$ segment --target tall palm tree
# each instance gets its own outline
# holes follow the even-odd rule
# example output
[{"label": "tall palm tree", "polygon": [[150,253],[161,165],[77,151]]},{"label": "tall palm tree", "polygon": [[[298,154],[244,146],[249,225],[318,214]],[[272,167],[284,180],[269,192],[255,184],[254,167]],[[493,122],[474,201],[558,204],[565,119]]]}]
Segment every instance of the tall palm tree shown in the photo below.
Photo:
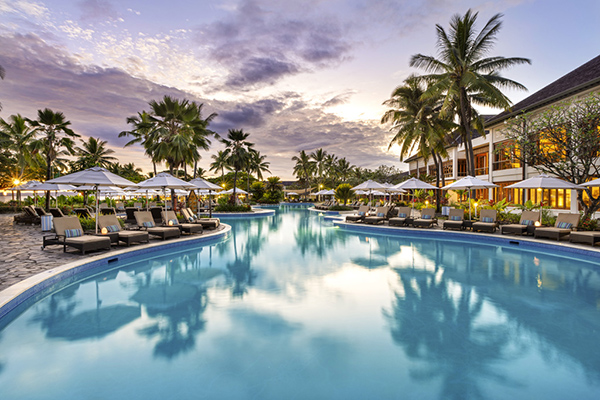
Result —
[{"label": "tall palm tree", "polygon": [[145,154],[151,158],[153,166],[154,175],[158,174],[155,160],[151,152],[152,144],[149,140],[149,135],[152,130],[153,126],[150,116],[145,110],[135,115],[127,118],[127,124],[133,125],[133,129],[129,131],[123,131],[119,133],[118,137],[132,136],[134,138],[123,146],[126,147],[139,143],[145,148]]},{"label": "tall palm tree", "polygon": [[[408,155],[415,151],[426,160],[432,155],[436,169],[436,184],[439,188],[440,178],[444,181],[442,166],[442,157],[447,157],[446,144],[446,133],[456,126],[450,121],[442,119],[439,112],[442,97],[423,97],[425,90],[419,80],[412,76],[405,80],[404,85],[397,87],[392,94],[391,98],[385,101],[384,104],[393,108],[386,111],[380,122],[385,123],[392,123],[390,130],[396,133],[389,144],[389,148],[396,143],[400,146],[400,159],[403,160]],[[439,195],[437,203],[439,208]]]},{"label": "tall palm tree", "polygon": [[485,58],[493,46],[501,26],[502,14],[495,14],[478,34],[475,29],[478,13],[469,9],[464,16],[454,15],[451,20],[448,34],[441,25],[436,25],[437,43],[439,58],[418,54],[411,56],[410,66],[424,69],[431,74],[420,77],[430,83],[424,97],[435,97],[443,95],[442,115],[453,117],[457,115],[460,122],[460,132],[466,151],[469,174],[475,175],[475,166],[471,139],[473,131],[478,130],[483,136],[484,132],[483,122],[472,105],[478,105],[508,109],[512,102],[499,90],[506,88],[527,90],[522,84],[500,76],[497,71],[513,66],[532,63],[529,59],[516,57],[508,58],[497,56]]},{"label": "tall palm tree", "polygon": [[348,180],[354,168],[347,160],[346,158],[342,158],[337,161],[337,165],[335,167],[337,174],[342,181],[341,183],[346,183]]},{"label": "tall palm tree", "polygon": [[82,148],[76,148],[76,152],[78,159],[72,164],[75,166],[74,171],[82,170],[96,166],[107,168],[118,159],[109,155],[114,153],[114,150],[106,148],[107,141],[104,141],[97,138],[90,137],[87,142],[82,140]]},{"label": "tall palm tree", "polygon": [[[55,163],[60,155],[74,155],[74,142],[72,138],[81,137],[69,128],[71,122],[67,120],[62,112],[55,112],[47,108],[43,110],[38,110],[38,119],[34,120],[26,119],[33,128],[36,133],[41,133],[43,137],[32,141],[33,154],[40,153],[44,155],[46,163],[46,180],[52,179]],[[50,207],[50,191],[46,191],[46,208]]]},{"label": "tall palm tree", "polygon": [[249,137],[249,133],[244,133],[243,130],[230,129],[227,134],[227,138],[220,138],[220,141],[227,147],[224,151],[227,162],[234,170],[233,193],[230,202],[235,204],[235,199],[238,173],[246,168],[246,166],[250,159],[254,144],[245,140]]},{"label": "tall palm tree", "polygon": [[322,184],[323,177],[323,173],[325,168],[327,156],[327,152],[321,148],[319,148],[314,152],[309,155],[314,160],[318,179],[318,185]]},{"label": "tall palm tree", "polygon": [[211,157],[214,161],[210,165],[210,171],[214,171],[216,172],[221,171],[221,185],[224,181],[224,169],[230,169],[230,166],[228,165],[227,158],[225,151],[218,151],[217,155],[211,155]]},{"label": "tall palm tree", "polygon": [[35,136],[35,131],[20,114],[9,116],[9,121],[0,118],[0,143],[2,147],[9,150],[16,157],[18,170],[18,179],[22,180],[25,173],[25,169],[31,162],[31,152],[30,145]]},{"label": "tall palm tree", "polygon": [[311,160],[309,154],[308,156],[304,150],[301,150],[298,156],[292,157],[292,161],[295,161],[296,163],[293,170],[294,175],[300,180],[305,180],[306,184],[305,190],[310,187],[310,181],[315,169],[315,162]]},{"label": "tall palm tree", "polygon": [[[147,140],[150,153],[154,162],[166,162],[171,174],[182,166],[194,164],[200,159],[199,149],[208,150],[210,143],[208,136],[215,133],[208,129],[208,125],[217,114],[213,113],[203,120],[202,115],[203,104],[175,99],[169,96],[164,96],[160,102],[153,100],[149,103],[151,110],[149,114],[149,119],[151,126]],[[171,194],[173,199],[176,199],[173,188]],[[176,201],[172,206],[177,209]]]}]

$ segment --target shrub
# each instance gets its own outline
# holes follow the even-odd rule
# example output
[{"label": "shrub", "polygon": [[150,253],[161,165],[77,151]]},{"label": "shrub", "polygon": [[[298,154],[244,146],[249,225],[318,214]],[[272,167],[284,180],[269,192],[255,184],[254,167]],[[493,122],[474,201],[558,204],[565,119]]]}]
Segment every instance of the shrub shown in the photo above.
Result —
[{"label": "shrub", "polygon": [[220,204],[216,207],[215,207],[214,211],[219,212],[251,212],[251,207],[248,205],[240,205],[224,204]]},{"label": "shrub", "polygon": [[82,227],[84,231],[86,231],[95,230],[96,224],[95,218],[82,218],[80,217],[79,219]]},{"label": "shrub", "polygon": [[334,211],[349,211],[353,210],[353,208],[348,206],[338,205],[333,206],[329,207],[329,210]]}]

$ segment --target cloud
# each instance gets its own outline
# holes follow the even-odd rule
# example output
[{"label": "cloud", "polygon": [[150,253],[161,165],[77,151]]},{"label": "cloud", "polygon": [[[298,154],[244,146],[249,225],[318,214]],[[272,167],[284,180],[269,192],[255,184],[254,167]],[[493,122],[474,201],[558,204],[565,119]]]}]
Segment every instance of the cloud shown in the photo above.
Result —
[{"label": "cloud", "polygon": [[352,90],[344,93],[339,94],[330,99],[326,101],[322,104],[322,107],[326,108],[335,106],[347,103],[351,96],[355,94],[357,92]]},{"label": "cloud", "polygon": [[224,84],[229,89],[252,89],[274,84],[287,76],[310,71],[314,68],[323,68],[338,64],[348,57],[351,49],[351,44],[347,39],[344,27],[334,14],[320,15],[312,11],[318,6],[317,2],[300,6],[286,2],[261,2],[254,0],[245,0],[237,7],[233,8],[225,19],[203,26],[197,34],[198,42],[209,47],[211,58],[227,68],[228,74]]},{"label": "cloud", "polygon": [[78,6],[81,11],[81,18],[83,21],[100,20],[115,20],[119,18],[118,13],[110,2],[106,0],[83,0],[78,3]]}]

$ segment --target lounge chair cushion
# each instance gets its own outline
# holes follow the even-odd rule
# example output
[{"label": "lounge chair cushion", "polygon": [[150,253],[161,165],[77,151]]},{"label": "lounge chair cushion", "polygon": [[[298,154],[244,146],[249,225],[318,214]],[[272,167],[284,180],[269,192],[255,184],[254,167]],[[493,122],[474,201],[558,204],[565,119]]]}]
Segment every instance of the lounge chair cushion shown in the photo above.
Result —
[{"label": "lounge chair cushion", "polygon": [[142,223],[143,227],[148,228],[150,228],[155,227],[155,226],[154,222],[150,221],[146,221]]},{"label": "lounge chair cushion", "polygon": [[407,214],[403,213],[399,213],[398,216],[400,218],[406,218],[407,216]]},{"label": "lounge chair cushion", "polygon": [[571,223],[565,222],[559,222],[556,227],[560,229],[571,229],[572,225]]},{"label": "lounge chair cushion", "polygon": [[381,212],[379,213],[377,213],[377,217],[385,217],[385,213]]},{"label": "lounge chair cushion", "polygon": [[481,222],[488,223],[492,223],[494,222],[494,218],[490,217],[483,217],[481,220]]},{"label": "lounge chair cushion", "polygon": [[106,228],[108,232],[119,232],[120,230],[120,226],[116,225],[107,225]]},{"label": "lounge chair cushion", "polygon": [[65,236],[66,238],[70,238],[79,237],[83,235],[83,233],[81,229],[65,229]]},{"label": "lounge chair cushion", "polygon": [[536,221],[530,220],[523,220],[521,223],[521,225],[530,226],[534,225]]},{"label": "lounge chair cushion", "polygon": [[460,221],[462,220],[460,216],[452,216],[451,215],[450,220],[455,221]]},{"label": "lounge chair cushion", "polygon": [[365,212],[363,211],[359,211],[358,214],[360,216],[364,216],[365,214]]},{"label": "lounge chair cushion", "polygon": [[176,226],[179,225],[179,221],[176,219],[171,219],[168,221],[168,225],[172,226]]},{"label": "lounge chair cushion", "polygon": [[426,214],[422,216],[422,220],[423,219],[427,220],[432,219],[432,216],[428,214]]}]

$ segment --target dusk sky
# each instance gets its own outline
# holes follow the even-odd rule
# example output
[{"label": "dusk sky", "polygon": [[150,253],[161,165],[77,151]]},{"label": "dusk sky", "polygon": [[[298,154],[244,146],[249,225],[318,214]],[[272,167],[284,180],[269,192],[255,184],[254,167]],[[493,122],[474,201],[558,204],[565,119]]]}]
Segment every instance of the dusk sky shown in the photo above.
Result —
[{"label": "dusk sky", "polygon": [[[140,147],[122,149],[127,140],[116,137],[120,131],[128,129],[126,118],[148,108],[148,101],[168,95],[204,103],[206,113],[220,114],[209,127],[224,136],[229,128],[243,129],[271,164],[271,172],[285,180],[292,179],[293,156],[303,149],[310,153],[320,147],[361,167],[375,168],[383,164],[405,169],[394,149],[387,151],[391,133],[379,121],[385,109],[381,104],[407,76],[418,71],[407,66],[412,54],[436,55],[435,23],[447,28],[452,14],[464,14],[470,7],[479,12],[479,29],[496,13],[504,13],[503,26],[491,55],[531,58],[532,64],[503,71],[502,75],[524,84],[530,92],[506,92],[514,104],[599,54],[600,24],[600,1],[517,0],[457,1],[433,0],[274,1],[264,0],[187,1],[121,0],[0,0],[0,63],[7,73],[0,85],[1,118],[17,113],[35,119],[38,109],[47,108],[64,113],[84,139],[91,136],[107,140],[121,163],[133,162],[149,173],[151,165]],[[203,152],[201,166],[208,169],[212,154],[223,148],[213,138],[210,152]]]}]

